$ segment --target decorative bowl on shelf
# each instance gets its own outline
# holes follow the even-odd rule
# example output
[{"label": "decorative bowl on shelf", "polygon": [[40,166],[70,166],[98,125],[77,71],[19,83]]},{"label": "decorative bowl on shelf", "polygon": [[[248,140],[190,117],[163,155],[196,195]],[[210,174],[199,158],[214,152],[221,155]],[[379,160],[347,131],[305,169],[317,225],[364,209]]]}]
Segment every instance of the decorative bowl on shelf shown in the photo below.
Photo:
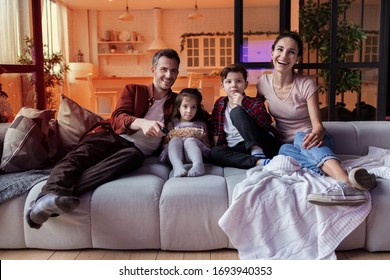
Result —
[{"label": "decorative bowl on shelf", "polygon": [[130,33],[126,31],[121,31],[119,34],[119,40],[122,41],[129,41],[130,39]]}]

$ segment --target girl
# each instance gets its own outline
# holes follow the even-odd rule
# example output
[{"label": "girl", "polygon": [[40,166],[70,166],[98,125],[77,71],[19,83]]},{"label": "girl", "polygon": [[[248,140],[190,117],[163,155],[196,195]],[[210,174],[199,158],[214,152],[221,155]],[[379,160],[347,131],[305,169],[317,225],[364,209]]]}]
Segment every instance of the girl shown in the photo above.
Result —
[{"label": "girl", "polygon": [[332,150],[333,146],[333,139],[325,130],[320,118],[320,114],[317,87],[314,81],[308,77],[295,73],[293,69],[294,65],[298,63],[303,51],[303,43],[299,35],[295,32],[285,32],[280,34],[272,46],[272,54],[273,74],[265,74],[260,77],[257,84],[257,92],[266,98],[271,115],[275,118],[277,129],[282,134],[284,145],[279,149],[279,154],[293,157],[304,167],[322,175],[327,174],[338,181],[337,185],[325,193],[308,195],[308,202],[324,205],[355,205],[363,203],[367,200],[362,192],[369,190],[375,185],[375,176],[369,173],[363,168],[353,168],[348,175],[341,165],[339,160]]},{"label": "girl", "polygon": [[[160,161],[165,162],[168,156],[169,160],[173,167],[174,177],[180,177],[187,176],[192,177],[204,175],[205,171],[203,161],[203,157],[208,157],[210,147],[210,143],[208,135],[207,122],[207,115],[202,106],[202,96],[198,89],[192,88],[184,88],[176,98],[175,106],[173,110],[171,122],[167,126],[169,131],[164,140],[165,147],[160,156]],[[186,161],[192,162],[192,168],[187,172],[182,163]]]}]

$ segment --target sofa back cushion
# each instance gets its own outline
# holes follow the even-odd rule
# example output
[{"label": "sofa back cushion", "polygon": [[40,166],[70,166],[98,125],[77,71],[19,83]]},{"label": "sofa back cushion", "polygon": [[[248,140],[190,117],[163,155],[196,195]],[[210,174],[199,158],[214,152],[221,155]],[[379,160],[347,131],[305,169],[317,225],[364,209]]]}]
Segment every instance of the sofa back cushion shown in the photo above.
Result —
[{"label": "sofa back cushion", "polygon": [[323,122],[325,129],[333,136],[335,143],[335,147],[334,152],[339,155],[356,155],[360,156],[369,154],[368,153],[369,146],[373,146],[379,148],[390,149],[390,121],[352,121],[348,122],[334,121]]}]

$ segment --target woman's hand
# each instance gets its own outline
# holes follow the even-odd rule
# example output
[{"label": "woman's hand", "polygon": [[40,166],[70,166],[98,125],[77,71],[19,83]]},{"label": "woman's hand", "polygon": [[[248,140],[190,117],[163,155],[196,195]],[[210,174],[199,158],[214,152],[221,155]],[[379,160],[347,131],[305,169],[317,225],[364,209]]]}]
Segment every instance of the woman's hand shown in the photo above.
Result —
[{"label": "woman's hand", "polygon": [[319,147],[323,145],[323,140],[324,132],[309,132],[304,136],[303,141],[302,147],[306,149],[309,149],[316,146],[317,147]]}]

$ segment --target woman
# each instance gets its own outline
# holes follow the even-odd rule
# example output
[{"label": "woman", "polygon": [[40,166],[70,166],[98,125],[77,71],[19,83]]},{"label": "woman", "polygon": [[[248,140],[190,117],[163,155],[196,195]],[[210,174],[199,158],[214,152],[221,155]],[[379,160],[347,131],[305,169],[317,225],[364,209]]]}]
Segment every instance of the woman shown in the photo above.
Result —
[{"label": "woman", "polygon": [[375,184],[375,176],[368,173],[364,168],[354,168],[348,174],[342,167],[339,160],[333,152],[333,139],[326,131],[321,121],[317,87],[314,81],[308,77],[294,72],[294,65],[298,63],[303,51],[303,43],[299,35],[295,32],[283,32],[277,38],[272,46],[272,62],[274,69],[272,74],[265,74],[260,77],[257,84],[257,92],[266,98],[271,115],[275,118],[277,129],[282,134],[284,145],[279,149],[279,154],[293,157],[300,163],[303,168],[307,168],[321,175],[327,175],[337,180],[337,185],[325,193],[315,194],[310,194],[307,199],[312,203],[322,205],[356,205],[364,203],[366,199],[362,192],[370,190]]}]

